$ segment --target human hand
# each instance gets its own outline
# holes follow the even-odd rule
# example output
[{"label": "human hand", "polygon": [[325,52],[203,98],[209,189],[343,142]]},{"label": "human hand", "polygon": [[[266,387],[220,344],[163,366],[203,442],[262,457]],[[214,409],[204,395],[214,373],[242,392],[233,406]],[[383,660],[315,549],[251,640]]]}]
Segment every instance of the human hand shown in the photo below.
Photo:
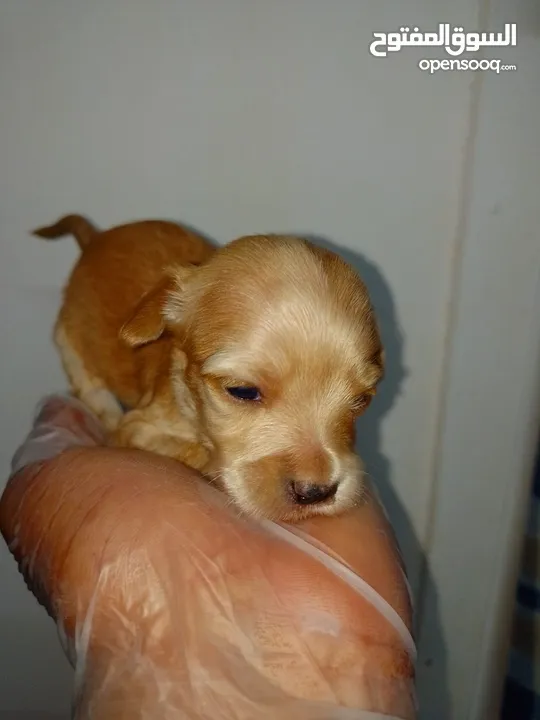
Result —
[{"label": "human hand", "polygon": [[14,458],[14,473],[0,502],[0,528],[31,590],[59,625],[67,654],[75,668],[75,717],[79,719],[174,718],[321,720],[394,718],[414,720],[415,711],[410,599],[392,534],[380,505],[368,489],[365,503],[348,515],[332,518],[314,518],[294,527],[239,516],[226,497],[207,485],[196,473],[173,461],[141,451],[105,448],[103,431],[84,406],[70,398],[52,397],[42,405],[30,436]]}]

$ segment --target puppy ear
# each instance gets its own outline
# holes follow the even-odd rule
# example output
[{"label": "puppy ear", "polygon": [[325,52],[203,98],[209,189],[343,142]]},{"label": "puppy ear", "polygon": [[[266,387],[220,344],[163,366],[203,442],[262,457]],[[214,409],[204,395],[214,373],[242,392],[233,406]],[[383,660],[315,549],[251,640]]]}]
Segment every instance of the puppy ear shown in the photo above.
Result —
[{"label": "puppy ear", "polygon": [[194,270],[194,266],[178,268],[167,272],[165,276],[157,285],[144,295],[137,305],[132,315],[122,327],[119,334],[120,339],[128,345],[133,348],[158,340],[164,333],[168,325],[178,324],[181,320],[183,305],[183,293],[187,279]]},{"label": "puppy ear", "polygon": [[374,396],[377,392],[377,387],[384,375],[385,367],[385,352],[382,346],[380,344],[367,360],[364,360],[363,367],[363,380],[369,389],[365,392],[370,396]]},{"label": "puppy ear", "polygon": [[386,355],[385,348],[381,346],[379,351],[376,357],[375,364],[380,368],[381,372],[381,379],[384,374],[385,369],[386,365]]}]

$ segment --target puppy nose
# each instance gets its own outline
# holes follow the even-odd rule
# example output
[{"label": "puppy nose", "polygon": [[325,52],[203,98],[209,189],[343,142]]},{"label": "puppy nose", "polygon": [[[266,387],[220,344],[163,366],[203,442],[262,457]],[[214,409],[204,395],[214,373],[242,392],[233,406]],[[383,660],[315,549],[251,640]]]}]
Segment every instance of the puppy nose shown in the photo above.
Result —
[{"label": "puppy nose", "polygon": [[335,496],[338,487],[338,483],[327,485],[308,483],[295,481],[291,481],[290,485],[293,497],[296,502],[301,505],[308,505],[320,503],[330,500]]}]

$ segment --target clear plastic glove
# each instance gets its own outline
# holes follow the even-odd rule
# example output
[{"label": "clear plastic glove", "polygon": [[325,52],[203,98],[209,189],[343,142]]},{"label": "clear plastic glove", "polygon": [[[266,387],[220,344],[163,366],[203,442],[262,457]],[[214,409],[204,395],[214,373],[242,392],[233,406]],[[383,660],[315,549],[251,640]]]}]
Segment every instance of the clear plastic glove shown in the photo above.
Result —
[{"label": "clear plastic glove", "polygon": [[415,719],[414,671],[415,649],[411,634],[410,596],[393,536],[381,507],[369,490],[364,504],[352,513],[338,518],[315,518],[295,527],[241,517],[222,494],[205,484],[198,475],[175,462],[144,452],[101,447],[104,438],[99,424],[81,404],[70,398],[52,397],[42,404],[32,432],[13,460],[13,475],[0,502],[0,528],[31,590],[57,623],[66,652],[75,668],[74,717],[78,719],[227,720],[364,720]]}]

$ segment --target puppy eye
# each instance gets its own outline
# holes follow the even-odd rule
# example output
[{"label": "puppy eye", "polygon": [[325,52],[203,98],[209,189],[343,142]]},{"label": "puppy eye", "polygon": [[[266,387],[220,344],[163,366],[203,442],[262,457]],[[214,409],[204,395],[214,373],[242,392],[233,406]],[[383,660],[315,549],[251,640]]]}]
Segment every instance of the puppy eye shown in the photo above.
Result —
[{"label": "puppy eye", "polygon": [[257,387],[249,386],[235,386],[233,387],[227,387],[226,389],[229,394],[233,397],[240,400],[252,402],[261,400],[261,394]]}]

